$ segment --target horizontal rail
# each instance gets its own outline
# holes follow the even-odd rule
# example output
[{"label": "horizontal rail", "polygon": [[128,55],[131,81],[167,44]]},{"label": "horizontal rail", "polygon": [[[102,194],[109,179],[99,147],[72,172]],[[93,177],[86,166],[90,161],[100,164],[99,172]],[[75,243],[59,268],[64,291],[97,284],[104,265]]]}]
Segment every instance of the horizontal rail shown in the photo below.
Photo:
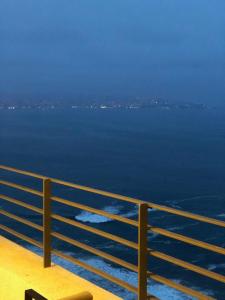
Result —
[{"label": "horizontal rail", "polygon": [[72,245],[80,248],[92,253],[93,254],[97,256],[101,257],[110,261],[126,268],[132,271],[137,272],[138,270],[137,266],[134,265],[116,257],[106,253],[102,251],[92,247],[80,242],[76,241],[61,234],[56,232],[52,232],[51,235],[51,236],[55,237]]},{"label": "horizontal rail", "polygon": [[[119,200],[125,201],[132,204],[139,205],[144,202],[138,199],[125,196],[105,191],[72,183],[57,179],[51,178],[34,173],[20,170],[13,168],[0,165],[0,169],[13,172],[43,180],[48,179],[53,183],[95,194]],[[152,256],[188,270],[215,280],[225,283],[225,276],[203,268],[155,250],[148,249],[148,254]],[[138,272],[138,267],[114,256],[97,249],[56,232],[52,232],[51,236],[61,240],[117,264],[134,272]],[[138,244],[118,236],[84,224],[56,214],[51,214],[51,218],[79,228],[121,244],[139,251]],[[225,249],[202,241],[169,231],[169,230],[148,225],[148,230],[167,237],[220,254],[225,255]],[[104,216],[110,219],[125,223],[133,226],[138,227],[138,221],[114,214],[82,204],[77,203],[58,197],[50,197],[53,201],[95,214]],[[137,294],[139,290],[130,284],[87,264],[84,262],[62,253],[54,249],[52,252],[60,257],[78,265],[106,279],[119,285],[128,290]],[[154,209],[190,219],[225,228],[225,222],[211,218],[156,204],[148,202],[148,209]],[[162,284],[164,284],[196,298],[204,300],[213,298],[202,294],[189,288],[158,275],[148,272],[148,277]],[[43,192],[21,185],[2,180],[0,180],[0,184],[27,192],[38,196],[43,197]],[[0,214],[10,218],[41,231],[43,231],[43,227],[25,219],[0,209]],[[34,206],[4,195],[0,195],[0,199],[7,201],[34,211],[43,215],[43,210]],[[38,247],[43,248],[42,244],[1,224],[0,229],[5,231]],[[147,299],[158,299],[152,296]]]},{"label": "horizontal rail", "polygon": [[24,224],[28,226],[36,229],[40,231],[43,231],[43,227],[30,221],[26,220],[23,218],[19,217],[4,210],[0,209],[0,214],[1,214],[7,217],[17,221]]},{"label": "horizontal rail", "polygon": [[88,206],[70,201],[59,197],[51,197],[52,200],[57,202],[63,204],[79,209],[83,210],[96,214],[101,215],[110,219],[119,221],[127,224],[132,225],[137,227],[138,226],[138,222],[134,220],[129,219],[121,216],[109,213],[103,210],[96,209]]},{"label": "horizontal rail", "polygon": [[182,267],[186,269],[197,273],[215,280],[225,283],[225,276],[221,275],[203,268],[187,262],[176,258],[161,252],[150,249],[149,248],[148,253],[152,256],[161,259],[165,261],[176,265]]},{"label": "horizontal rail", "polygon": [[6,226],[0,224],[0,229],[14,236],[23,240],[40,248],[43,248],[42,244],[40,242],[36,241],[33,239],[29,237],[27,237],[27,236],[17,232],[16,231],[11,229]]},{"label": "horizontal rail", "polygon": [[176,209],[161,205],[160,205],[153,203],[148,203],[149,208],[152,208],[169,213],[195,220],[218,226],[223,227],[225,228],[225,222],[216,219],[203,216],[196,214],[191,213]]},{"label": "horizontal rail", "polygon": [[98,189],[93,188],[76,184],[53,178],[51,178],[51,181],[58,184],[84,191],[100,195],[115,199],[124,201],[135,204],[139,204],[140,202],[140,200],[133,198],[109,192]]},{"label": "horizontal rail", "polygon": [[4,200],[9,202],[23,207],[36,212],[40,214],[43,214],[43,210],[32,205],[28,204],[25,203],[21,201],[14,198],[13,198],[0,194],[0,199]]},{"label": "horizontal rail", "polygon": [[45,179],[47,178],[51,179],[52,182],[62,185],[89,192],[100,195],[105,196],[116,199],[126,201],[131,203],[138,204],[140,203],[140,200],[133,198],[128,197],[113,193],[104,191],[97,189],[84,186],[76,184],[53,178],[47,177],[31,172],[24,171],[14,168],[6,166],[0,165],[0,169],[1,169],[14,172],[20,174],[29,176],[41,179]]},{"label": "horizontal rail", "polygon": [[2,165],[0,165],[0,169],[16,173],[23,175],[29,176],[32,177],[39,179],[45,179],[48,177],[42,176],[42,175],[31,172],[25,171],[10,167]]},{"label": "horizontal rail", "polygon": [[[24,171],[6,166],[0,165],[0,169],[6,170],[25,175],[41,179],[44,179],[49,178],[54,183],[70,187],[88,192],[108,197],[115,199],[124,201],[135,204],[141,204],[139,203],[144,201],[139,199],[138,199],[121,195],[105,191],[98,189],[87,187],[85,186],[72,183],[66,181],[48,177],[40,175],[35,173]],[[153,208],[162,211],[192,219],[210,224],[225,227],[225,222],[215,219],[191,213],[161,205],[156,204],[151,202],[146,201],[144,202],[148,202],[148,204],[149,208]]]},{"label": "horizontal rail", "polygon": [[201,293],[190,288],[184,286],[166,278],[159,275],[148,272],[148,277],[160,283],[168,286],[177,290],[190,296],[196,297],[199,300],[216,300],[216,299],[209,296],[204,295]]},{"label": "horizontal rail", "polygon": [[82,229],[95,234],[122,244],[126,246],[130,247],[137,250],[138,248],[138,247],[137,243],[132,242],[122,238],[106,232],[89,226],[67,218],[60,216],[56,214],[52,214],[51,217],[54,219],[65,223]]},{"label": "horizontal rail", "polygon": [[150,230],[155,233],[177,240],[187,243],[191,245],[199,247],[219,254],[225,255],[225,249],[211,244],[194,239],[189,237],[172,232],[161,228],[153,227],[149,226],[149,230]]},{"label": "horizontal rail", "polygon": [[114,283],[119,285],[128,290],[132,292],[137,293],[137,288],[131,285],[126,282],[119,279],[96,268],[89,265],[84,262],[67,255],[66,255],[61,252],[57,250],[52,250],[52,253],[64,259],[85,269],[102,277]]},{"label": "horizontal rail", "polygon": [[91,293],[87,292],[82,292],[80,293],[72,296],[68,296],[63,298],[57,299],[60,300],[93,300],[93,297]]},{"label": "horizontal rail", "polygon": [[27,192],[41,197],[43,196],[42,192],[29,188],[25,186],[13,183],[6,181],[0,180],[0,184],[2,184],[6,186],[21,190]]}]

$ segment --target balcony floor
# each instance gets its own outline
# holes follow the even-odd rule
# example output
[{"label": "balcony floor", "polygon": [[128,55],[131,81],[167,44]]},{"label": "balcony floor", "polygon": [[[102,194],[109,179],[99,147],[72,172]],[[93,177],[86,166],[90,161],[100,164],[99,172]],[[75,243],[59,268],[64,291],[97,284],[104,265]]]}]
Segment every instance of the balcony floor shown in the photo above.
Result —
[{"label": "balcony floor", "polygon": [[41,257],[1,236],[0,237],[0,300],[24,300],[24,291],[27,289],[33,289],[45,297],[49,300],[57,300],[64,297],[74,295],[86,291],[90,292],[93,296],[93,300],[120,300],[122,299],[80,277],[75,275],[59,266],[55,265],[49,268],[43,269],[43,262]]}]

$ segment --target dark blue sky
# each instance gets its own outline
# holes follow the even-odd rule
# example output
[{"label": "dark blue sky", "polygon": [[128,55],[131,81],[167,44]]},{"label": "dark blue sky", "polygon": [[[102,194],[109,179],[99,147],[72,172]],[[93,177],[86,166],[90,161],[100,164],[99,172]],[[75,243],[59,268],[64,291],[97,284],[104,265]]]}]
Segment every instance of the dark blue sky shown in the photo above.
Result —
[{"label": "dark blue sky", "polygon": [[100,97],[107,95],[136,96],[158,96],[177,101],[192,101],[214,103],[225,103],[225,0],[125,0],[24,0],[0,0],[0,97],[28,97],[33,99],[43,97],[73,98],[79,95],[96,95]]}]

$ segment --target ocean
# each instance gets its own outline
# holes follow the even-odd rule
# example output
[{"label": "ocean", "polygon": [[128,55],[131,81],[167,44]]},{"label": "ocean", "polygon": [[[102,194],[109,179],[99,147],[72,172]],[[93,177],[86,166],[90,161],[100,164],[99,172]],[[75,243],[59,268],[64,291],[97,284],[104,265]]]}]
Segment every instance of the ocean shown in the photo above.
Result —
[{"label": "ocean", "polygon": [[[225,221],[225,112],[218,109],[194,110],[140,109],[119,110],[101,109],[48,109],[44,110],[20,109],[16,110],[0,110],[0,150],[1,164],[7,165],[80,184],[157,203],[219,219]],[[211,253],[159,235],[149,235],[149,247],[225,275],[225,261],[222,255]],[[214,226],[152,210],[149,217],[152,225],[161,227],[220,246],[225,247],[224,229]],[[173,265],[156,259],[150,259],[149,267],[151,271],[213,296],[217,299],[225,300],[224,285]],[[123,202],[55,186],[54,193],[66,198],[130,218],[137,218],[136,207]],[[134,229],[103,217],[60,205],[54,205],[53,210],[68,217],[135,241],[136,233]],[[104,239],[60,223],[54,222],[53,229],[133,263],[137,261],[136,253],[127,248]],[[81,249],[67,245],[58,240],[54,240],[55,247],[132,284],[136,283],[136,275],[107,261],[102,260]],[[134,299],[133,295],[119,287],[77,267],[69,264],[58,258],[53,258],[60,264],[126,299]],[[163,299],[192,299],[176,291],[153,282],[148,282],[151,293]],[[0,207],[8,209],[37,223],[42,222],[39,216],[17,206],[1,201]],[[1,186],[2,192],[41,207],[39,198]],[[30,236],[37,239],[41,238],[39,233],[1,216],[1,222]],[[41,184],[32,179],[0,171],[1,176],[39,189]],[[35,251],[39,251],[27,244],[26,246]],[[1,231],[2,235],[9,236]]]}]

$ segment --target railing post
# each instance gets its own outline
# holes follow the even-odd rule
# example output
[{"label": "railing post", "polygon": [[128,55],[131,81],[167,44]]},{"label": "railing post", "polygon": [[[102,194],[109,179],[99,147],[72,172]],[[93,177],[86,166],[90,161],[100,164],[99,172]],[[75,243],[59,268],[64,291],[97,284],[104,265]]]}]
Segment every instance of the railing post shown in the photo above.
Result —
[{"label": "railing post", "polygon": [[147,241],[148,223],[148,204],[146,203],[140,203],[139,206],[139,210],[138,231],[138,300],[146,300],[147,298],[147,272],[148,266],[147,268],[148,260],[148,254],[147,249],[148,245]]},{"label": "railing post", "polygon": [[43,179],[43,250],[44,264],[44,268],[50,267],[51,265],[51,180],[49,179]]}]

